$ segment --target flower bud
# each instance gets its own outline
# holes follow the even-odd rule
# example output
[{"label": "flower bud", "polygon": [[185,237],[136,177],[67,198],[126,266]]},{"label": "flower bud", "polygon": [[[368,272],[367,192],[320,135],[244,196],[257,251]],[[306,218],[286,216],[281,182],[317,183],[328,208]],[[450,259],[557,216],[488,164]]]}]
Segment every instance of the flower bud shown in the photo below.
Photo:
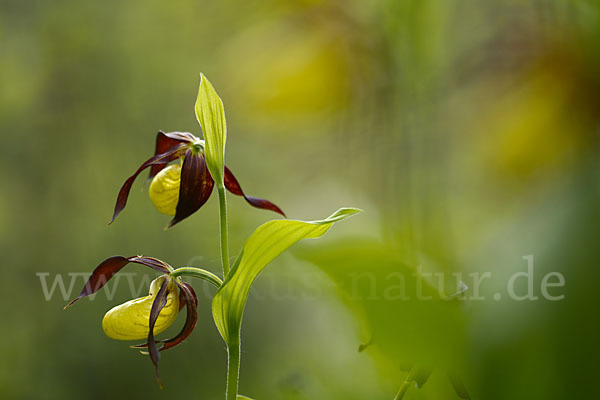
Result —
[{"label": "flower bud", "polygon": [[178,164],[173,164],[161,170],[153,179],[150,185],[149,191],[149,195],[156,209],[160,212],[173,217],[176,213],[176,209],[179,199],[179,193],[181,173],[181,166]]},{"label": "flower bud", "polygon": [[[139,340],[148,338],[149,328],[149,318],[153,302],[160,289],[165,277],[161,276],[153,281],[150,286],[149,295],[145,297],[134,299],[113,308],[106,313],[103,319],[102,326],[105,334],[111,338],[119,340]],[[179,294],[175,281],[171,280],[168,287],[167,300],[156,321],[154,329],[154,335],[158,334],[166,330],[176,319],[179,309]]]}]

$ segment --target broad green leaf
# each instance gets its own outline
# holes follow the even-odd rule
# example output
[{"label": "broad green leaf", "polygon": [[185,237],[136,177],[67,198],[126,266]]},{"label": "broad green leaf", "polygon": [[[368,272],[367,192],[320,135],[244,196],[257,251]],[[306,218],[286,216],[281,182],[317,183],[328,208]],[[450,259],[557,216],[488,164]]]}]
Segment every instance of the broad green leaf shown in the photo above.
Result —
[{"label": "broad green leaf", "polygon": [[205,76],[201,73],[201,79],[197,98],[195,106],[196,117],[202,129],[205,141],[205,155],[208,168],[212,177],[218,185],[223,185],[224,175],[224,159],[226,139],[226,122],[224,109],[222,101],[211,84]]},{"label": "broad green leaf", "polygon": [[334,223],[360,212],[360,210],[352,208],[342,208],[324,220],[308,222],[295,220],[273,220],[262,225],[250,236],[227,278],[213,299],[212,308],[214,320],[225,342],[231,344],[238,340],[242,317],[250,287],[257,276],[272,260],[299,240],[320,237],[326,233]]}]

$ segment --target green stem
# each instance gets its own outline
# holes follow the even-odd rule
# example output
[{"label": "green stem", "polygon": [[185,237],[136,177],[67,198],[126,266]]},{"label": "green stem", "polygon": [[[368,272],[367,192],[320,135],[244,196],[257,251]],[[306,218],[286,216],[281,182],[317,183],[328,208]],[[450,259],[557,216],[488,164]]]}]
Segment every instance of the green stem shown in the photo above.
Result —
[{"label": "green stem", "polygon": [[417,368],[413,367],[414,368],[411,368],[407,376],[401,386],[394,399],[395,400],[399,400],[403,399],[403,398],[410,386],[414,381],[415,376]]},{"label": "green stem", "polygon": [[[235,338],[229,342],[227,346],[228,354],[227,380],[226,395],[226,400],[237,400],[238,392],[239,373],[240,365],[240,335],[239,331]],[[223,277],[225,281],[230,270],[229,261],[228,242],[227,219],[227,214],[226,195],[224,186],[221,184],[217,187],[219,198],[220,224],[221,243],[221,255],[223,271]]]},{"label": "green stem", "polygon": [[212,273],[208,271],[199,268],[191,267],[182,267],[173,271],[170,275],[174,277],[183,276],[189,276],[199,278],[204,280],[212,284],[218,288],[220,288],[223,282],[219,277]]},{"label": "green stem", "polygon": [[227,379],[226,400],[236,400],[238,395],[239,372],[240,366],[240,357],[241,347],[239,338],[239,334],[234,343],[228,345],[228,368]]},{"label": "green stem", "polygon": [[223,278],[226,279],[229,272],[229,261],[228,242],[227,219],[227,210],[225,189],[223,185],[219,185],[217,188],[219,197],[220,225],[220,231],[221,237],[220,241],[221,249],[221,255],[223,271]]}]

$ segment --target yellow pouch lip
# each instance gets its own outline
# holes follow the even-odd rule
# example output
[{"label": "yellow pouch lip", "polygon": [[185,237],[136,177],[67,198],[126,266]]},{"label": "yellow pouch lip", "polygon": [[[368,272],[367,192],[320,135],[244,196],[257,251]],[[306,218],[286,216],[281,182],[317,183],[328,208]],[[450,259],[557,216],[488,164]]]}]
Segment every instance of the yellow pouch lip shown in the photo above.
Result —
[{"label": "yellow pouch lip", "polygon": [[173,164],[168,166],[160,171],[153,179],[149,188],[149,196],[155,208],[161,213],[166,215],[173,216],[176,214],[176,210],[179,199],[179,194],[181,178],[181,165],[177,164]]},{"label": "yellow pouch lip", "polygon": [[[114,307],[105,314],[102,321],[102,326],[105,333],[108,337],[118,340],[140,340],[148,338],[149,328],[149,318],[152,304],[157,294],[164,277],[159,277],[152,282],[150,288],[149,295],[141,298],[133,299],[124,303]],[[179,310],[179,293],[174,279],[171,279],[168,289],[167,300],[156,321],[154,329],[154,334],[156,335],[161,333],[174,323]]]}]

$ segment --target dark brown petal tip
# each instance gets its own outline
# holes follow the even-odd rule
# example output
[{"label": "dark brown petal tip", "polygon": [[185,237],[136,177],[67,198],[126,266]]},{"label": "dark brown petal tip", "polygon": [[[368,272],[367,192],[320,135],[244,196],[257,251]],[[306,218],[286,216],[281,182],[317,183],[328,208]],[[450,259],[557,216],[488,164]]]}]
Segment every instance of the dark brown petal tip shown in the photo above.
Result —
[{"label": "dark brown petal tip", "polygon": [[273,203],[265,199],[258,198],[245,195],[239,183],[231,171],[225,166],[225,172],[224,183],[226,188],[232,193],[236,195],[244,197],[247,202],[254,207],[261,209],[270,210],[275,212],[281,215],[285,218],[287,218],[284,212],[277,206]]},{"label": "dark brown petal tip", "polygon": [[163,273],[168,273],[169,271],[167,264],[161,261],[150,257],[136,256],[126,258],[122,256],[114,256],[105,260],[97,266],[94,270],[78,296],[65,306],[65,309],[69,307],[74,303],[80,299],[95,293],[99,290],[119,271],[130,262],[141,264],[149,267]]},{"label": "dark brown petal tip", "polygon": [[156,321],[161,311],[164,307],[167,301],[169,278],[167,277],[163,282],[160,289],[155,298],[152,305],[149,318],[149,331],[147,343],[151,360],[155,367],[156,378],[161,388],[162,388],[162,382],[159,374],[158,365],[160,358],[160,353],[157,347],[154,337],[154,332],[153,332]]},{"label": "dark brown petal tip", "polygon": [[[195,141],[196,137],[190,133],[186,132],[171,132],[167,133],[159,131],[156,137],[155,156],[161,154],[165,153],[173,148],[179,144],[184,143],[191,143]],[[149,178],[152,178],[166,166],[166,164],[155,164],[151,166],[150,171]]]},{"label": "dark brown petal tip", "polygon": [[[187,307],[186,310],[186,320],[182,329],[175,337],[158,342],[164,345],[158,350],[161,351],[174,347],[183,342],[192,332],[196,324],[198,317],[197,311],[198,299],[191,285],[185,282],[177,283],[180,290],[180,304]],[[145,348],[149,346],[146,344],[141,344],[131,347],[138,348]]]},{"label": "dark brown petal tip", "polygon": [[171,227],[192,214],[198,210],[208,199],[213,190],[214,182],[209,173],[203,153],[194,154],[190,148],[186,153],[181,172],[181,180],[179,192],[179,200],[176,209],[176,214],[168,226]]},{"label": "dark brown petal tip", "polygon": [[108,280],[122,268],[130,262],[127,258],[120,256],[113,256],[100,263],[94,270],[78,296],[65,306],[65,309],[69,307],[78,300],[84,297],[95,293],[106,284]]},{"label": "dark brown petal tip", "polygon": [[146,168],[152,165],[165,165],[180,156],[186,145],[184,144],[178,144],[166,152],[152,157],[142,164],[135,173],[126,180],[120,190],[116,202],[113,216],[111,221],[109,224],[113,222],[119,213],[125,208],[130,191],[134,181],[141,172]]}]

